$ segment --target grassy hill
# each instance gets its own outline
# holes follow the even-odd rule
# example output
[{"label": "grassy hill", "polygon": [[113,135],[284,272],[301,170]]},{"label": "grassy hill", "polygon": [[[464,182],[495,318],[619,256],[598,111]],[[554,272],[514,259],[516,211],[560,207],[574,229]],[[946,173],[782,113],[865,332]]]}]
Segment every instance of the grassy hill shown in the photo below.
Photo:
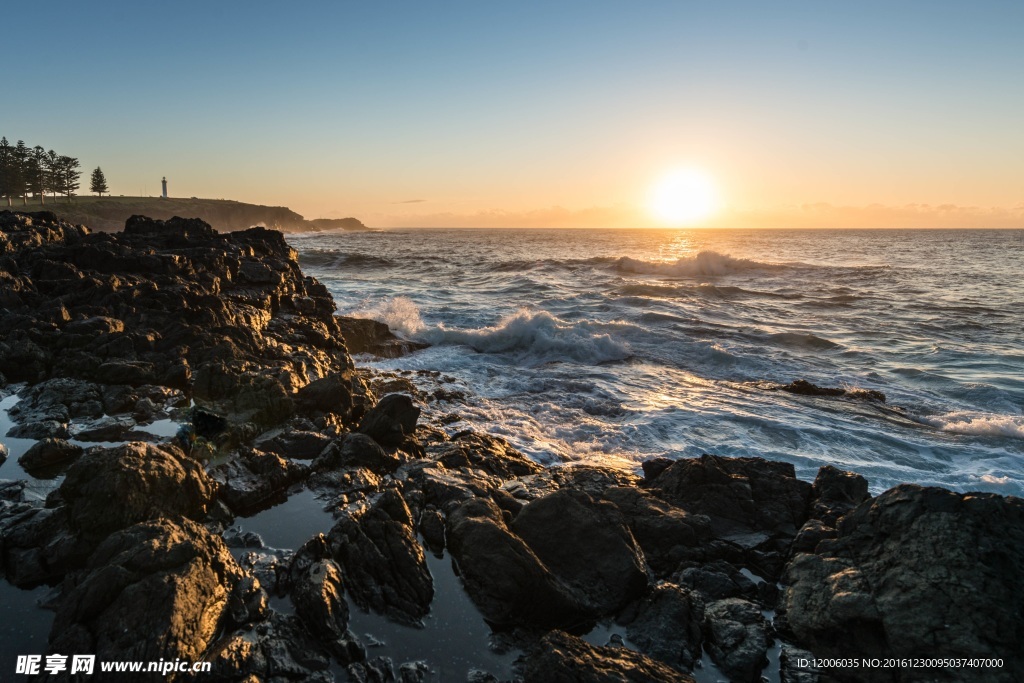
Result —
[{"label": "grassy hill", "polygon": [[[66,220],[87,225],[92,229],[102,231],[118,231],[122,229],[127,218],[136,214],[164,220],[175,216],[201,218],[220,231],[235,231],[259,225],[290,232],[331,229],[358,230],[367,228],[355,218],[306,220],[303,216],[287,208],[250,204],[229,200],[189,198],[129,197],[82,197],[73,197],[70,202],[65,198],[47,198],[45,205],[40,206],[38,199],[30,199],[27,206],[16,200],[9,209],[17,211],[51,211]],[[0,210],[8,208],[4,202]]]}]

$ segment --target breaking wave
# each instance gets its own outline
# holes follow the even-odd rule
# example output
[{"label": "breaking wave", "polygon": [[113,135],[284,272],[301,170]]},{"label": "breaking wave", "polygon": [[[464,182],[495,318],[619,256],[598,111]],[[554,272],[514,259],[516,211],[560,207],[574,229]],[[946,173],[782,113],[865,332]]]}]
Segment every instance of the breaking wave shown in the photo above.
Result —
[{"label": "breaking wave", "polygon": [[617,266],[620,271],[633,273],[687,277],[688,276],[720,276],[743,272],[785,269],[785,265],[760,262],[755,260],[738,258],[712,251],[702,251],[694,256],[680,258],[673,262],[648,261],[626,257],[619,258]]},{"label": "breaking wave", "polygon": [[917,417],[918,421],[946,432],[965,435],[1009,437],[1013,438],[1024,439],[1024,416],[1005,415],[967,412],[955,412],[940,416],[933,416]]}]

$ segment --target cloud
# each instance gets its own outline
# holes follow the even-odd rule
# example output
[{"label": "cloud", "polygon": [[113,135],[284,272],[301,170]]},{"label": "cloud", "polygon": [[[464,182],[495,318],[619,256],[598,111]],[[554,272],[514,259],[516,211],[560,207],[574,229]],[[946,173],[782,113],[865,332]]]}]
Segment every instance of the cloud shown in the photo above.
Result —
[{"label": "cloud", "polygon": [[407,204],[422,203],[428,201],[424,199],[413,199],[411,200],[406,200],[392,203],[396,204]]}]

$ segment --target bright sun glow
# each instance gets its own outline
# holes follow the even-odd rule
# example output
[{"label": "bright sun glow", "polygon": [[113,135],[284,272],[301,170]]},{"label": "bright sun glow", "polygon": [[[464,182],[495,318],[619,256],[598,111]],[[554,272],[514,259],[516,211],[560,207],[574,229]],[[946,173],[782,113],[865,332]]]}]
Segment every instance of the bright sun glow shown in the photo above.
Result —
[{"label": "bright sun glow", "polygon": [[693,225],[709,218],[718,210],[720,200],[717,188],[711,177],[697,169],[688,168],[676,170],[664,176],[654,187],[651,193],[649,207],[654,216],[660,221],[669,226]]}]

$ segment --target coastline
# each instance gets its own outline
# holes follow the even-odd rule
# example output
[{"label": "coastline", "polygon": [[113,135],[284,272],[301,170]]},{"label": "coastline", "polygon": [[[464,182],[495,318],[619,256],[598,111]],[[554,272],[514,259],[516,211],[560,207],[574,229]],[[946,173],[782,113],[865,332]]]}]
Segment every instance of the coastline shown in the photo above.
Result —
[{"label": "coastline", "polygon": [[[411,663],[392,641],[387,662],[355,630],[362,613],[376,614],[405,627],[427,626],[443,590],[467,595],[508,669],[468,680],[686,680],[699,661],[733,680],[756,680],[776,647],[783,680],[960,680],[959,666],[811,670],[798,663],[817,658],[886,659],[938,658],[1001,659],[1004,665],[975,671],[973,680],[1016,680],[1024,672],[1015,644],[1024,639],[1020,575],[1024,570],[1024,503],[1018,498],[903,485],[870,498],[864,477],[823,467],[813,483],[796,479],[792,466],[748,457],[645,462],[642,475],[584,464],[543,469],[497,437],[471,431],[447,432],[442,416],[422,421],[419,402],[431,400],[405,375],[369,377],[351,362],[353,347],[386,354],[408,352],[378,329],[356,343],[351,322],[338,321],[327,288],[300,271],[296,254],[280,233],[262,228],[221,235],[200,220],[132,218],[123,233],[99,235],[60,221],[1,212],[5,321],[0,357],[3,385],[17,391],[17,435],[37,443],[7,459],[56,483],[42,501],[16,482],[3,484],[0,541],[6,583],[60,586],[48,651],[95,652],[100,659],[201,659],[213,665],[212,680],[332,680],[332,670],[356,680],[382,681],[397,668],[404,680],[450,680],[437,662]],[[245,523],[270,503],[305,492],[330,511],[330,527],[285,549],[268,548]],[[140,610],[130,602],[139,596],[179,604],[174,614]],[[188,426],[164,436],[139,429],[163,420]],[[427,553],[452,559],[460,574],[446,575]],[[587,642],[594,625],[611,629],[608,642]],[[113,600],[88,606],[87,595],[100,589]],[[130,625],[131,641],[109,635]]]}]

